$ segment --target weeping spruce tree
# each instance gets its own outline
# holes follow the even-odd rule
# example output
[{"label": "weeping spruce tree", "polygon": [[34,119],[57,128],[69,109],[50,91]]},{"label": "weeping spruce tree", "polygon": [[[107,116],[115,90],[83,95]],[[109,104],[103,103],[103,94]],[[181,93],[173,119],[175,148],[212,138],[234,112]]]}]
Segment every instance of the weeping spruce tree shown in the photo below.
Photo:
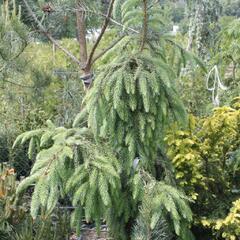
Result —
[{"label": "weeping spruce tree", "polygon": [[[105,57],[110,60],[98,73],[93,85],[87,91],[82,110],[76,117],[71,128],[57,127],[51,121],[47,121],[46,127],[21,134],[16,140],[14,145],[21,143],[29,142],[29,157],[32,158],[37,153],[34,165],[29,176],[20,183],[18,190],[19,197],[30,185],[35,184],[31,205],[31,213],[33,218],[40,214],[44,218],[50,215],[60,199],[66,197],[70,198],[75,209],[72,215],[72,226],[76,228],[77,234],[81,236],[81,220],[84,219],[88,222],[94,222],[99,230],[101,222],[106,221],[111,236],[117,240],[124,240],[131,239],[135,240],[178,239],[187,240],[193,238],[190,229],[192,214],[188,204],[188,199],[175,183],[170,162],[164,153],[164,149],[161,143],[166,129],[170,122],[176,121],[184,125],[186,115],[175,86],[175,80],[182,63],[186,62],[189,58],[189,54],[185,52],[168,37],[164,30],[164,21],[161,7],[157,1],[151,0],[117,0],[113,6],[113,13],[115,18],[119,19],[125,30],[130,29],[134,30],[125,35]],[[171,58],[169,52],[174,53]]]}]

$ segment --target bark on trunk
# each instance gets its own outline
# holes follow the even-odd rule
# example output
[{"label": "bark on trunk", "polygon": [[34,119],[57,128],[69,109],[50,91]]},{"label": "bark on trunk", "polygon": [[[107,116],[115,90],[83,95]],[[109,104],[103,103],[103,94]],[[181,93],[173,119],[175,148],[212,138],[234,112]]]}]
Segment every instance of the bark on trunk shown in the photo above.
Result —
[{"label": "bark on trunk", "polygon": [[81,76],[81,80],[83,81],[85,88],[89,88],[93,80],[93,74],[92,74],[90,65],[88,66],[87,67],[88,55],[87,49],[86,32],[86,28],[85,13],[83,7],[84,7],[83,0],[76,0],[76,9],[77,9],[76,13],[77,37],[79,44],[79,48],[80,48],[79,52],[80,56],[80,61],[82,65],[83,66],[81,70],[83,71],[83,76]]},{"label": "bark on trunk", "polygon": [[81,0],[77,0],[76,7],[77,11],[76,12],[77,32],[77,38],[79,43],[80,51],[80,61],[84,67],[87,61],[87,50],[86,33],[85,17],[85,13],[82,8],[83,8],[83,1]]}]

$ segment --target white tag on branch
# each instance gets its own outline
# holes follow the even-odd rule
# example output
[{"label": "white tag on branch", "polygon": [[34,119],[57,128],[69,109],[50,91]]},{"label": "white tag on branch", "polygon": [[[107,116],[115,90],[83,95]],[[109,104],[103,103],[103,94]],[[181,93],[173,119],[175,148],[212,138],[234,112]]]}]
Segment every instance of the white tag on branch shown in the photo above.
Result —
[{"label": "white tag on branch", "polygon": [[133,168],[135,171],[138,165],[140,160],[141,159],[137,157],[137,159],[136,157],[133,161]]},{"label": "white tag on branch", "polygon": [[[214,66],[209,72],[207,76],[206,83],[207,90],[212,92],[212,99],[214,106],[218,107],[220,103],[219,96],[219,90],[225,90],[229,89],[225,86],[223,84],[221,81],[218,68],[217,65],[214,65]],[[211,87],[209,86],[209,82],[211,78],[212,76],[213,78],[213,86]]]}]

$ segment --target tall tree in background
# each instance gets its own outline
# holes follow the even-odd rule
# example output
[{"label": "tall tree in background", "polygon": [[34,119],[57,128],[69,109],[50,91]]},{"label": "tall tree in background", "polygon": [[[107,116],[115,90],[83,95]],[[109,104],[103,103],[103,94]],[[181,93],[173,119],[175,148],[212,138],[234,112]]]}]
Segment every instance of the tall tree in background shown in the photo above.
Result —
[{"label": "tall tree in background", "polygon": [[[21,71],[17,66],[19,63],[19,59],[26,47],[28,43],[28,32],[26,27],[22,23],[20,19],[22,15],[16,13],[22,10],[17,8],[14,2],[10,9],[10,3],[13,3],[8,1],[4,1],[4,2],[0,7],[0,40],[1,44],[0,49],[0,76],[3,81],[7,82],[12,81],[9,79],[15,79],[13,75],[17,72]],[[19,83],[12,83],[18,85]]]},{"label": "tall tree in background", "polygon": [[205,59],[210,56],[209,52],[211,48],[214,44],[216,40],[216,35],[220,29],[219,28],[218,21],[221,11],[221,6],[219,0],[214,0],[210,1],[206,0],[196,0],[192,1],[187,1],[188,9],[188,13],[190,21],[189,30],[189,34],[188,45],[187,49],[190,50],[196,45],[196,51],[198,55]]}]

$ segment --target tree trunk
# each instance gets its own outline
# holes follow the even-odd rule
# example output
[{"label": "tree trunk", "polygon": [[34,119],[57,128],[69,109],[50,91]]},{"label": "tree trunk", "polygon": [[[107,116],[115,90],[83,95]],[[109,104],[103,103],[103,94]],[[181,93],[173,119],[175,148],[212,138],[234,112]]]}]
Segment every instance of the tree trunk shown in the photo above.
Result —
[{"label": "tree trunk", "polygon": [[79,43],[80,51],[80,61],[84,67],[87,61],[87,50],[86,33],[85,17],[85,13],[82,9],[84,5],[82,0],[77,0],[76,7],[76,14],[77,32],[77,38]]},{"label": "tree trunk", "polygon": [[80,52],[79,50],[80,56],[80,61],[82,66],[83,76],[81,76],[81,79],[84,83],[85,88],[89,88],[93,80],[93,75],[91,69],[91,65],[88,65],[87,67],[88,55],[87,50],[86,31],[85,12],[84,13],[83,6],[84,8],[83,0],[76,0],[76,10],[77,8],[76,15],[77,37],[79,44]]}]

